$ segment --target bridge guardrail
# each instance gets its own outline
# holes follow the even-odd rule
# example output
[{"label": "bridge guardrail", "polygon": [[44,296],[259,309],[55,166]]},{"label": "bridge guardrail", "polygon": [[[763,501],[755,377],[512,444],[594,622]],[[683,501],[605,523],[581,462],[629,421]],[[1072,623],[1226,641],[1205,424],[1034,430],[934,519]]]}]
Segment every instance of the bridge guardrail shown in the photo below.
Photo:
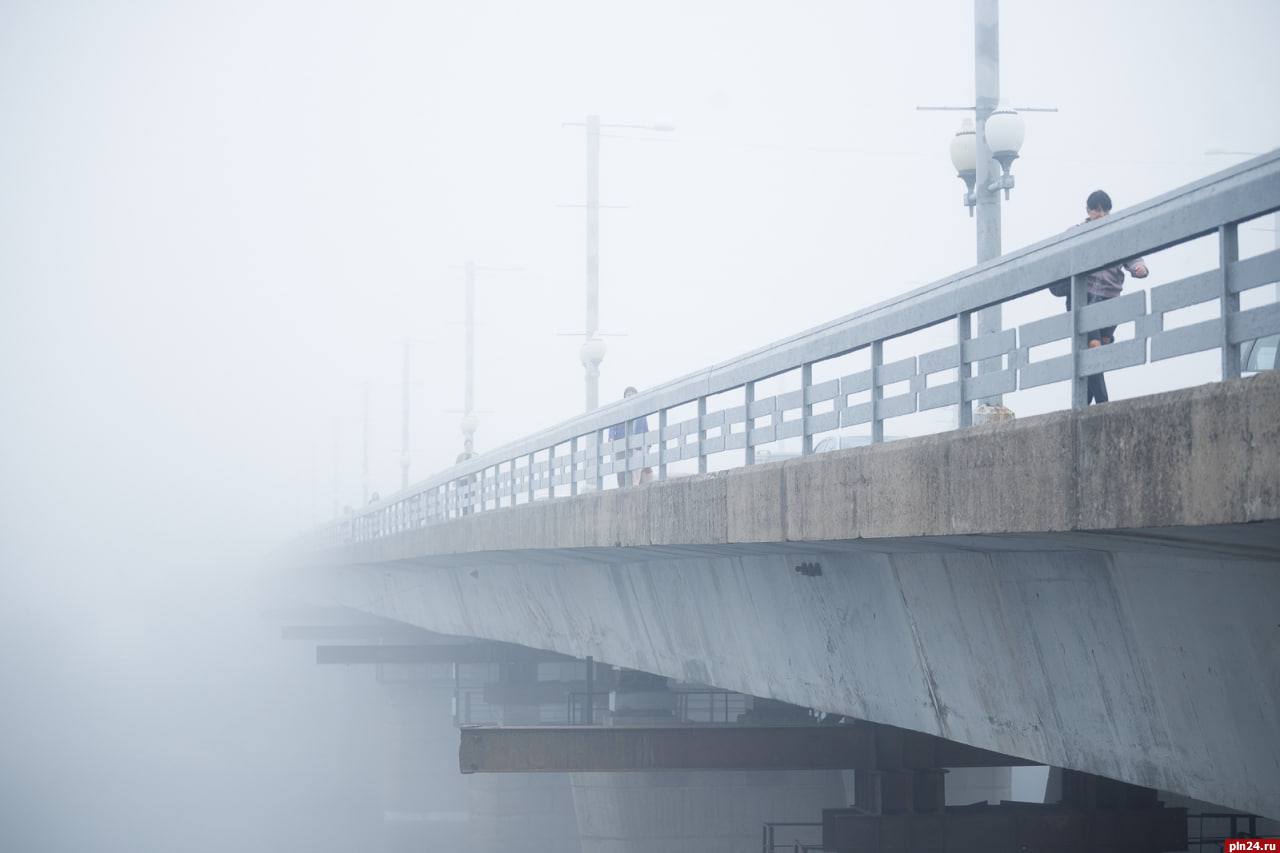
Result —
[{"label": "bridge guardrail", "polygon": [[[1237,225],[1280,208],[1280,153],[1278,149],[1096,222],[1086,224],[898,297],[590,412],[457,465],[320,529],[313,544],[326,548],[375,539],[469,514],[603,488],[606,476],[621,475],[626,483],[647,467],[665,479],[667,464],[696,458],[703,473],[712,454],[742,449],[746,466],[754,463],[754,447],[787,438],[801,437],[803,454],[813,453],[814,437],[841,428],[870,423],[871,442],[882,442],[884,419],[954,406],[959,427],[971,424],[973,401],[1061,381],[1071,382],[1071,406],[1084,407],[1088,375],[1204,351],[1221,349],[1222,378],[1240,376],[1239,344],[1280,331],[1280,302],[1241,310],[1240,294],[1280,279],[1280,248],[1240,260]],[[1216,233],[1220,258],[1213,269],[1088,306],[1084,297],[1088,273]],[[971,315],[1057,284],[1070,283],[1073,310],[975,337]],[[956,329],[953,344],[884,362],[885,342],[952,320]],[[814,366],[865,348],[870,354],[869,368],[815,383]],[[1166,313],[1213,301],[1221,303],[1218,317],[1167,329]],[[1132,322],[1134,338],[1093,349],[1086,344],[1089,330]],[[799,368],[801,388],[756,399],[756,384]],[[708,411],[708,398],[742,388],[744,404]],[[1033,359],[1033,349],[1065,340],[1071,344],[1067,354]],[[697,414],[670,423],[669,412],[696,403]],[[657,414],[657,429],[635,432],[636,421]],[[953,371],[956,379],[931,385],[930,378]],[[622,438],[608,438],[614,425],[624,426]]]}]

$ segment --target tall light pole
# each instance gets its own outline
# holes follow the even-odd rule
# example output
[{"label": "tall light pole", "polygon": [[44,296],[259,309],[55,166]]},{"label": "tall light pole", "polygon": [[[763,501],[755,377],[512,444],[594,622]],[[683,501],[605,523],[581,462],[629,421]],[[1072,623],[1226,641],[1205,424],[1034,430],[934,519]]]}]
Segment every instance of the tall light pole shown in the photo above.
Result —
[{"label": "tall light pole", "polygon": [[[978,264],[999,257],[1001,253],[1001,210],[999,190],[990,188],[992,154],[986,131],[987,122],[999,105],[999,37],[998,0],[975,0],[975,59],[976,251]],[[979,335],[1000,330],[1001,310],[998,305],[979,312]]]},{"label": "tall light pole", "polygon": [[340,432],[338,416],[333,416],[332,422],[332,514],[335,519],[339,516],[341,503],[340,448]]},{"label": "tall light pole", "polygon": [[475,267],[474,261],[467,261],[465,265],[465,299],[464,322],[465,326],[464,415],[461,426],[464,437],[464,448],[474,447],[474,435],[479,421],[474,412],[474,369],[475,347]]},{"label": "tall light pole", "polygon": [[598,114],[587,115],[585,122],[566,122],[563,126],[580,126],[586,128],[586,311],[583,343],[579,355],[585,371],[584,379],[586,410],[591,411],[599,407],[599,385],[600,365],[607,350],[599,336],[599,214],[601,207],[599,197],[599,147],[602,128],[633,129],[666,132],[676,129],[670,122],[662,121],[652,124],[602,123]]},{"label": "tall light pole", "polygon": [[365,381],[362,388],[362,401],[363,405],[362,418],[362,505],[367,505],[369,500],[369,420],[370,398],[370,383]]},{"label": "tall light pole", "polygon": [[[594,339],[598,331],[599,265],[599,161],[600,121],[599,115],[589,115],[586,121],[586,314],[585,337],[589,340]],[[598,405],[594,398],[598,393],[598,361],[593,375],[588,368],[589,380],[587,390],[587,408],[592,411]]]},{"label": "tall light pole", "polygon": [[[1012,161],[1017,158],[1025,132],[1019,112],[1033,111],[1056,112],[1056,108],[1021,107],[1016,109],[1001,109],[1000,104],[999,41],[999,0],[974,0],[975,98],[973,106],[955,107],[918,107],[922,110],[940,109],[972,112],[974,118],[965,120],[951,144],[951,158],[959,176],[966,184],[965,204],[976,217],[975,242],[977,264],[981,264],[1001,256],[1001,191],[1007,196],[1015,184],[1011,169]],[[1002,325],[1002,310],[998,304],[977,311],[977,337],[1000,332]],[[998,356],[979,362],[979,374],[1003,369]],[[988,405],[1000,405],[1001,397],[997,395],[981,401]]]},{"label": "tall light pole", "polygon": [[513,272],[522,271],[522,267],[497,267],[477,265],[474,261],[469,260],[463,265],[464,275],[464,401],[460,426],[464,437],[464,452],[471,452],[474,447],[474,437],[478,427],[478,415],[475,409],[474,385],[475,381],[476,280],[477,272]]},{"label": "tall light pole", "polygon": [[410,383],[411,357],[411,341],[406,338],[403,344],[402,387],[402,447],[400,463],[401,469],[401,490],[407,489],[409,482],[410,460],[411,408],[411,387]]}]

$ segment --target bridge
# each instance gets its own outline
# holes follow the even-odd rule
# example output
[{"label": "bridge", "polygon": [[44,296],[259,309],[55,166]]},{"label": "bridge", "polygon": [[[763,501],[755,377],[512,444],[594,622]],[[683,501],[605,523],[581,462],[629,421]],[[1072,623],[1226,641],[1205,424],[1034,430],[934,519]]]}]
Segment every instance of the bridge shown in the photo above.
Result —
[{"label": "bridge", "polygon": [[[583,415],[467,461],[316,531],[304,544],[308,582],[334,602],[434,631],[525,646],[787,702],[940,738],[953,743],[1274,817],[1280,811],[1280,374],[1241,375],[1240,345],[1280,331],[1280,307],[1268,286],[1280,279],[1280,249],[1241,257],[1240,226],[1280,208],[1280,152],[1273,152],[1147,202],[878,305]],[[1088,306],[1083,296],[1089,271],[1204,239],[1216,241],[1216,264],[1176,280]],[[1220,381],[1087,408],[1087,377],[1116,369],[1158,370],[1162,361],[1197,352],[1220,353]],[[1017,318],[1029,296],[1055,283],[1073,292],[1072,310],[1028,318],[992,334],[973,335],[973,312],[996,305]],[[1038,386],[1057,390],[1061,410],[974,425],[976,403]],[[954,411],[956,430],[892,441],[894,419],[943,408]],[[863,428],[868,446],[822,452],[824,439]],[[1122,329],[1116,344],[1088,349],[1088,331],[1113,324]],[[792,458],[768,462],[762,450],[790,440],[800,448]],[[1196,306],[1218,309],[1193,323],[1173,320]]]}]

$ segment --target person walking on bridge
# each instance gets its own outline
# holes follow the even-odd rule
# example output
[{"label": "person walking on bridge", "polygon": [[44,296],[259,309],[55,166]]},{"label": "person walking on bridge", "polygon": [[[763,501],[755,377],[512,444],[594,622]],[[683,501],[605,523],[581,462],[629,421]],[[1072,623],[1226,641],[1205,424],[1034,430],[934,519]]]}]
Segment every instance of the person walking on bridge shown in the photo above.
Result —
[{"label": "person walking on bridge", "polygon": [[[640,416],[631,421],[631,435],[641,435],[648,432],[647,416]],[[627,435],[625,423],[620,423],[609,427],[609,441],[615,441],[623,440]],[[631,484],[630,471],[623,471],[616,474],[618,487],[623,487]],[[643,483],[648,482],[652,479],[652,469],[647,467],[641,470],[639,482]],[[625,399],[639,393],[634,386],[628,386],[624,391],[623,398]],[[643,461],[644,449],[636,449],[635,455]],[[613,454],[615,460],[627,458],[627,454],[620,454]]]},{"label": "person walking on bridge", "polygon": [[[1148,276],[1149,271],[1143,258],[1138,257],[1090,273],[1086,280],[1087,289],[1086,304],[1092,304],[1117,297],[1123,290],[1126,270],[1134,277],[1140,279]],[[1109,215],[1112,208],[1112,200],[1104,190],[1094,190],[1086,200],[1086,224]],[[1108,402],[1109,396],[1103,373],[1089,375],[1087,382],[1088,400],[1089,404]],[[1090,349],[1113,343],[1116,326],[1111,325],[1088,332],[1088,345]],[[1071,311],[1071,298],[1069,282],[1064,290],[1053,289],[1056,295],[1066,295],[1066,311]]]},{"label": "person walking on bridge", "polygon": [[[470,515],[473,511],[473,504],[480,496],[472,494],[476,479],[475,474],[459,477],[455,482],[455,491],[459,515]],[[460,464],[476,456],[472,439],[468,438],[464,442],[464,450],[456,456],[455,464]]]}]

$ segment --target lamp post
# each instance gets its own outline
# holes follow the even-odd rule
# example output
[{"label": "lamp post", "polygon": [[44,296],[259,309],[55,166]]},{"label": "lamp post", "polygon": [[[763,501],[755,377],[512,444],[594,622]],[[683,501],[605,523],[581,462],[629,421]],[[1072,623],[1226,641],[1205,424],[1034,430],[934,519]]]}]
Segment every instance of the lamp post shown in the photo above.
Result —
[{"label": "lamp post", "polygon": [[409,481],[410,457],[411,409],[412,403],[410,385],[411,353],[411,341],[407,338],[403,343],[402,388],[402,447],[400,460],[401,474],[401,490],[407,489]]},{"label": "lamp post", "polygon": [[[973,118],[966,117],[950,143],[951,160],[966,188],[963,201],[975,223],[976,260],[980,264],[1001,256],[1001,192],[1007,200],[1015,183],[1011,168],[1025,138],[1025,128],[1020,112],[1036,111],[1056,112],[1056,108],[1022,107],[1015,109],[1001,107],[999,89],[999,51],[998,0],[974,0],[975,46],[975,100],[972,107],[918,107],[922,110],[957,110],[973,113]],[[1002,326],[1002,307],[995,305],[977,311],[977,337],[999,332]],[[979,374],[1002,370],[999,356],[979,361]],[[996,395],[980,401],[987,405],[1000,405],[1001,397]]]},{"label": "lamp post", "polygon": [[369,501],[369,420],[370,398],[370,382],[364,381],[362,388],[362,433],[361,456],[361,482],[362,492],[361,505],[367,505]]},{"label": "lamp post", "polygon": [[475,408],[475,397],[474,393],[475,375],[476,283],[477,273],[522,272],[524,267],[512,266],[481,266],[469,260],[462,267],[464,274],[464,403],[460,425],[464,438],[464,453],[474,452],[474,438],[479,422],[478,412]]},{"label": "lamp post", "polygon": [[406,337],[403,342],[402,387],[402,446],[400,459],[401,473],[401,489],[407,489],[409,482],[410,474],[412,446],[411,442],[413,397],[412,398],[411,364],[413,344],[425,344],[431,341]]},{"label": "lamp post", "polygon": [[587,115],[585,122],[565,122],[562,126],[580,126],[586,129],[586,306],[584,342],[578,353],[585,372],[584,378],[586,410],[591,412],[599,406],[599,385],[600,365],[606,352],[606,346],[599,336],[599,212],[601,207],[599,199],[599,154],[600,132],[602,128],[643,130],[669,133],[675,129],[672,123],[664,120],[649,124],[619,123],[602,123],[599,115]]}]

